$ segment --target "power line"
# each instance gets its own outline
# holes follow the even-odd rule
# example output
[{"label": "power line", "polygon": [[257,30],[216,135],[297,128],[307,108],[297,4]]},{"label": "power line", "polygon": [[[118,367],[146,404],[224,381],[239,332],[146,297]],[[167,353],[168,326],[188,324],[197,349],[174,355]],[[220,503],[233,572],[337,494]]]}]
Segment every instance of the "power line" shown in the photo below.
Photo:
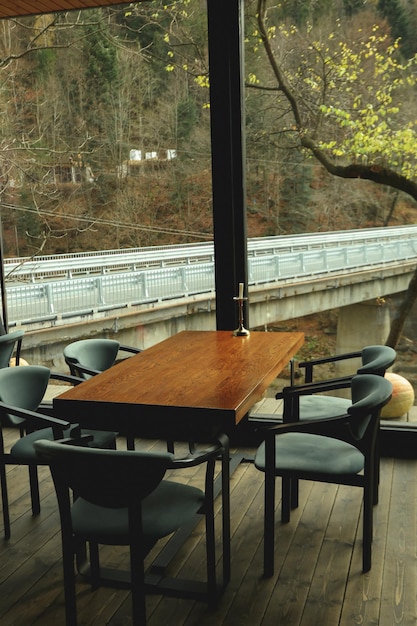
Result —
[{"label": "power line", "polygon": [[209,240],[213,238],[212,234],[165,227],[159,227],[128,223],[114,221],[102,218],[95,218],[84,216],[77,216],[60,213],[58,216],[55,212],[42,209],[40,210],[8,204],[2,204],[3,207],[19,211],[36,214],[40,216],[60,218],[87,223],[93,227],[95,224],[111,226],[118,228],[126,228],[130,230],[137,230],[155,233],[181,235],[196,238],[200,240],[201,238]]}]

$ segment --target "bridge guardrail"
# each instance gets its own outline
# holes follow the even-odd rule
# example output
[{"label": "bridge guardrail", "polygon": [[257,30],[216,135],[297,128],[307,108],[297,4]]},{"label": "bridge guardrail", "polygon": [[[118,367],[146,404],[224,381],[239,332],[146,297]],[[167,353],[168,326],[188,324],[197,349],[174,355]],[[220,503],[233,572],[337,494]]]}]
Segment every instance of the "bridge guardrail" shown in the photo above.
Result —
[{"label": "bridge guardrail", "polygon": [[[103,274],[85,277],[34,283],[7,287],[7,296],[10,325],[34,323],[38,320],[64,318],[110,309],[188,297],[193,295],[206,293],[213,297],[214,289],[214,260],[203,263],[185,263],[178,266],[172,266],[133,270],[129,272]],[[369,241],[363,244],[352,241],[342,244],[339,236],[337,247],[330,241],[326,247],[309,247],[296,251],[279,251],[275,245],[275,254],[259,253],[248,257],[249,286],[268,283],[285,284],[289,282],[304,281],[308,278],[319,278],[325,275],[343,275],[368,268],[384,267],[388,264],[405,262],[416,258],[417,227],[414,238],[393,236],[387,239],[388,232],[384,231],[384,241]],[[265,246],[272,246],[268,237]]]},{"label": "bridge guardrail", "polygon": [[[32,282],[84,276],[126,272],[175,266],[208,263],[214,261],[214,248],[212,242],[200,242],[192,244],[149,247],[128,249],[85,252],[28,258],[22,257],[5,260],[5,278],[10,283],[14,280]],[[248,257],[265,256],[273,256],[291,252],[326,249],[358,245],[385,244],[393,241],[404,242],[408,240],[417,255],[417,225],[408,225],[389,228],[377,228],[321,233],[307,233],[303,234],[252,238],[248,240]]]},{"label": "bridge guardrail", "polygon": [[203,265],[157,269],[112,275],[83,278],[45,283],[23,285],[7,288],[7,295],[10,324],[18,323],[31,323],[37,320],[83,315],[87,312],[100,311],[132,305],[144,304],[188,296],[199,293],[211,293],[214,289],[214,264]]}]

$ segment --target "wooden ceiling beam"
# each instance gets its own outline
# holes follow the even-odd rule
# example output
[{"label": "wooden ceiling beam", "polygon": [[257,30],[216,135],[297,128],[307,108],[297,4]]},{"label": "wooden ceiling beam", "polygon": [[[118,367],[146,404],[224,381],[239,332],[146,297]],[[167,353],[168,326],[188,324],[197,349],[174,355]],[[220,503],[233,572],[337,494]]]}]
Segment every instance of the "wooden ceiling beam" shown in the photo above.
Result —
[{"label": "wooden ceiling beam", "polygon": [[107,6],[119,4],[126,4],[115,0],[2,0],[0,3],[0,18],[8,18],[34,14],[49,13],[53,13],[61,11],[65,11],[90,8],[96,8],[102,6]]}]

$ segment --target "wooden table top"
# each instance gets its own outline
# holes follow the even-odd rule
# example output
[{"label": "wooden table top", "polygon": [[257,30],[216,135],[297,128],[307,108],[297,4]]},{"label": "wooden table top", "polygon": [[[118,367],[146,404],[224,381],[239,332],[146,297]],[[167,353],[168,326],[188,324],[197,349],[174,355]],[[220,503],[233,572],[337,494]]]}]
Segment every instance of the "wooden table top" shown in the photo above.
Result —
[{"label": "wooden table top", "polygon": [[115,430],[140,434],[144,424],[178,425],[179,421],[186,428],[191,424],[213,422],[215,429],[230,427],[238,424],[303,344],[304,334],[300,332],[251,332],[249,336],[235,337],[231,331],[183,331],[118,364],[55,398],[54,405],[58,415],[92,428],[108,426]]}]

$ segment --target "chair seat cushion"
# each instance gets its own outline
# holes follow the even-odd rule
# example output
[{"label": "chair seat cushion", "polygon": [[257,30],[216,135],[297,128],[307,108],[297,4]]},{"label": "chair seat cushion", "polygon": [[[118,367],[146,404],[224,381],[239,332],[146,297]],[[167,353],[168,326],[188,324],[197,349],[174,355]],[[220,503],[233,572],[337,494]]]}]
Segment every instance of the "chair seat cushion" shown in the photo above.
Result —
[{"label": "chair seat cushion", "polygon": [[[347,443],[328,437],[303,433],[287,433],[276,436],[276,454],[275,465],[277,474],[290,472],[345,475],[358,473],[364,468],[364,458],[361,452],[354,447]],[[255,465],[260,471],[265,471],[265,445],[263,442],[258,448],[255,458]]]},{"label": "chair seat cushion", "polygon": [[[40,464],[33,445],[34,442],[43,439],[51,441],[55,439],[51,428],[44,428],[46,429],[37,430],[19,439],[13,446],[10,452],[11,456],[15,458],[17,463],[22,464],[35,463]],[[81,435],[93,435],[93,441],[89,442],[89,446],[94,448],[111,449],[115,448],[116,433],[105,431],[85,430],[81,429]],[[70,436],[70,430],[64,431],[64,437]]]},{"label": "chair seat cushion", "polygon": [[311,420],[326,417],[335,417],[346,414],[349,406],[351,406],[351,400],[345,398],[334,396],[329,396],[316,394],[309,396],[300,396],[300,420]]},{"label": "chair seat cushion", "polygon": [[[146,540],[155,541],[170,534],[189,521],[191,516],[199,511],[204,503],[204,494],[200,489],[171,481],[162,481],[158,486],[148,497],[143,500],[142,507],[143,535]],[[74,503],[71,509],[73,528],[75,534],[87,540],[93,540],[98,543],[110,545],[128,545],[128,513],[127,508],[112,509],[99,506],[78,498]]]}]

